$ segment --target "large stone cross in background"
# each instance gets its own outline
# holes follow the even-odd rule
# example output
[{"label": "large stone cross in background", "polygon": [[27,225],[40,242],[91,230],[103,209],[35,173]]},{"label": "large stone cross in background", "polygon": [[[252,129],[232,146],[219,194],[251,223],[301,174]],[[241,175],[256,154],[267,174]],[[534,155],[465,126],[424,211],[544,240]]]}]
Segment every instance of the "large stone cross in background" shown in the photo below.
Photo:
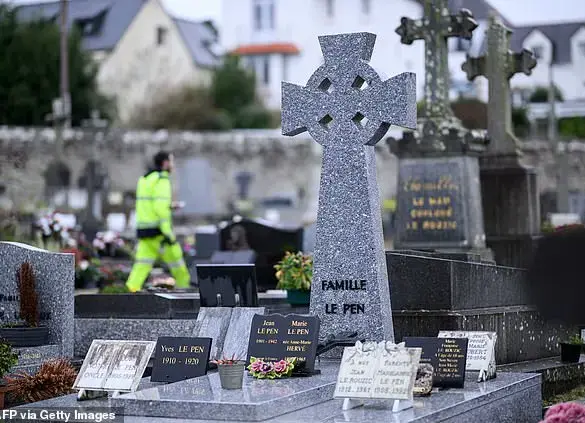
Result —
[{"label": "large stone cross in background", "polygon": [[488,148],[488,153],[517,156],[521,154],[517,140],[513,133],[512,124],[510,80],[515,74],[522,73],[529,75],[537,63],[531,51],[525,49],[517,54],[510,51],[510,40],[512,32],[501,21],[498,17],[492,15],[487,33],[487,55],[476,58],[468,57],[462,68],[467,73],[467,78],[471,81],[481,75],[489,79],[488,126],[488,134],[490,138],[490,144]]},{"label": "large stone cross in background", "polygon": [[422,115],[423,122],[420,146],[423,150],[442,151],[448,148],[442,139],[444,129],[461,127],[452,111],[449,99],[450,75],[448,63],[448,38],[453,37],[460,37],[468,40],[471,39],[473,30],[478,26],[469,10],[463,9],[456,15],[449,15],[448,0],[424,0],[424,14],[422,18],[415,20],[405,17],[401,18],[401,25],[396,29],[396,33],[401,36],[401,42],[408,45],[412,44],[416,40],[425,40],[425,74],[424,103]]},{"label": "large stone cross in background", "polygon": [[416,86],[414,73],[403,73],[384,82],[369,64],[376,36],[369,33],[355,33],[319,37],[325,63],[315,71],[305,87],[282,82],[282,131],[284,135],[293,136],[306,131],[323,147],[323,153],[310,310],[321,318],[321,339],[347,331],[357,331],[359,338],[378,341],[394,339],[389,289],[385,258],[374,145],[384,136],[392,124],[414,129],[416,122]]}]

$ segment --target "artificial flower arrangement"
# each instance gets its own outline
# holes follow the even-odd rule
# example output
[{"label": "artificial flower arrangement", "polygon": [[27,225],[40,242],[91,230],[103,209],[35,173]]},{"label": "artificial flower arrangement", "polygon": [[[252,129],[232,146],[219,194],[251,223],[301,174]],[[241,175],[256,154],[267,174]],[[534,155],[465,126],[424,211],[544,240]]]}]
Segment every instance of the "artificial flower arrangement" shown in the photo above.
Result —
[{"label": "artificial flower arrangement", "polygon": [[585,421],[585,406],[574,402],[567,402],[558,404],[549,408],[544,417],[544,420],[540,423],[568,422],[581,422]]},{"label": "artificial flower arrangement", "polygon": [[249,370],[251,376],[260,379],[273,379],[286,377],[290,377],[295,367],[296,358],[290,358],[274,362],[265,361],[251,356],[250,360],[250,364],[247,369]]}]

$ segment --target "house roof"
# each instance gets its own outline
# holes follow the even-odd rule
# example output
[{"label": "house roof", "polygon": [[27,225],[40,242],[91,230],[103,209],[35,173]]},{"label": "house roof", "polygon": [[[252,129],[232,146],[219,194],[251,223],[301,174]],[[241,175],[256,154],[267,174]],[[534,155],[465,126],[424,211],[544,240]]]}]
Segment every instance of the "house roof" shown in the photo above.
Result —
[{"label": "house roof", "polygon": [[197,22],[176,18],[173,19],[195,63],[202,67],[214,67],[218,65],[220,60],[213,50],[213,47],[217,44],[218,38],[217,32],[210,22]]},{"label": "house roof", "polygon": [[551,42],[553,46],[553,63],[558,64],[564,64],[572,62],[571,53],[571,38],[581,27],[585,27],[585,21],[581,22],[563,23],[548,25],[539,25],[518,27],[514,28],[511,42],[513,51],[518,51],[522,50],[524,41],[533,31],[537,30],[543,33]]},{"label": "house roof", "polygon": [[255,44],[241,45],[231,52],[232,54],[239,55],[255,55],[278,54],[299,54],[300,52],[299,48],[295,44],[289,43],[267,43],[265,44]]},{"label": "house roof", "polygon": [[[146,0],[76,0],[68,2],[68,27],[81,20],[99,19],[100,26],[88,35],[84,34],[82,42],[85,49],[90,51],[111,50],[116,46]],[[27,20],[42,19],[53,20],[58,18],[60,11],[60,2],[28,4],[17,7],[16,11],[18,19]]]}]

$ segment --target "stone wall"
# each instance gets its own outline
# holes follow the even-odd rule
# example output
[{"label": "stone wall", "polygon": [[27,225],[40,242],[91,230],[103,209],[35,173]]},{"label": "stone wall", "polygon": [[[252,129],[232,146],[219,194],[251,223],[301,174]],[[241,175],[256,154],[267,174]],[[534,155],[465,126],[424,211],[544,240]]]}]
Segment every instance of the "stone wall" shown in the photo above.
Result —
[{"label": "stone wall", "polygon": [[[250,187],[250,198],[257,199],[281,193],[297,193],[301,188],[306,194],[307,208],[314,210],[318,193],[321,158],[321,147],[305,134],[291,138],[281,136],[278,130],[247,131],[235,131],[226,133],[150,132],[111,130],[105,137],[99,149],[99,154],[109,173],[112,191],[133,191],[138,178],[144,171],[151,157],[161,148],[174,151],[179,163],[188,158],[205,158],[210,164],[213,190],[220,210],[225,211],[229,201],[234,200],[238,188],[233,178],[238,171],[244,170],[254,173],[255,177]],[[19,208],[33,204],[42,199],[44,183],[43,174],[53,155],[56,133],[50,128],[16,128],[0,127],[0,183],[6,187],[4,202],[8,198]],[[72,172],[72,183],[76,184],[86,162],[91,157],[91,144],[96,138],[96,133],[89,130],[68,130],[65,134],[65,157]],[[524,144],[524,161],[538,168],[541,192],[554,190],[556,170],[554,155],[549,143],[541,141],[532,141]],[[384,141],[377,145],[379,185],[383,199],[391,198],[396,194],[397,174],[397,158],[392,155]],[[582,182],[585,177],[585,144],[578,142],[569,143],[571,189],[582,190]],[[198,182],[182,180],[175,184]]]}]

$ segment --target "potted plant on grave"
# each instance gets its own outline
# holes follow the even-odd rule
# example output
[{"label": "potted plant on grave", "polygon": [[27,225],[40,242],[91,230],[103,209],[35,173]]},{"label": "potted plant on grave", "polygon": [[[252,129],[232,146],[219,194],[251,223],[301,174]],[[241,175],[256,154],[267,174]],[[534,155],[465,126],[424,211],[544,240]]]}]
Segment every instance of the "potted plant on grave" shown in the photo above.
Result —
[{"label": "potted plant on grave", "polygon": [[48,344],[48,336],[49,334],[47,325],[40,325],[40,316],[38,295],[36,291],[34,272],[31,263],[25,262],[20,267],[17,273],[17,278],[20,297],[20,319],[24,321],[6,325],[0,329],[0,337],[3,338],[14,347],[30,347],[44,345]]},{"label": "potted plant on grave", "polygon": [[575,363],[579,362],[580,357],[582,350],[585,343],[579,335],[574,335],[567,340],[559,342],[561,353],[561,361],[565,363]]},{"label": "potted plant on grave", "polygon": [[11,345],[2,339],[0,342],[0,409],[4,409],[4,402],[5,394],[15,389],[8,383],[4,380],[4,376],[18,363],[18,356],[13,350]]},{"label": "potted plant on grave", "polygon": [[287,299],[290,305],[308,305],[310,301],[310,293],[313,271],[313,260],[312,256],[304,254],[301,252],[293,253],[287,251],[282,260],[274,266],[276,270],[276,277],[278,281],[277,285],[277,289],[283,289],[287,291]]},{"label": "potted plant on grave", "polygon": [[218,360],[214,360],[211,362],[217,365],[222,389],[241,389],[242,387],[245,368],[245,362],[234,357],[230,358],[225,358]]}]

